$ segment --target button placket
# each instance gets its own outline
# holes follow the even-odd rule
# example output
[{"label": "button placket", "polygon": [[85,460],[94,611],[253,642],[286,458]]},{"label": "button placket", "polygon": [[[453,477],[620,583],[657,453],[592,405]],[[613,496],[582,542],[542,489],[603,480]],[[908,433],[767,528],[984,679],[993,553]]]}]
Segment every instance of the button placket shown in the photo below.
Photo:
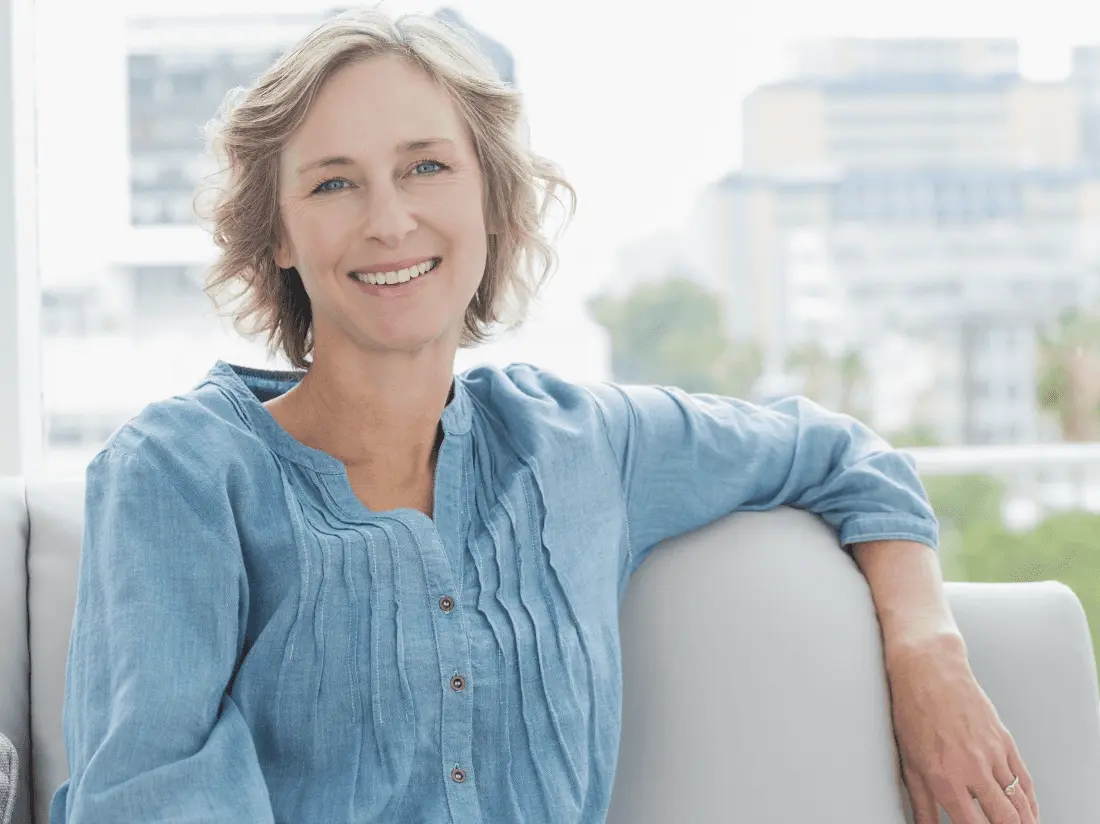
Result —
[{"label": "button placket", "polygon": [[[428,586],[434,597],[428,604],[436,630],[439,666],[436,672],[443,693],[452,692],[454,700],[442,700],[439,742],[442,757],[438,763],[445,784],[454,821],[481,822],[475,790],[476,778],[472,772],[474,757],[472,734],[473,722],[472,693],[463,674],[471,670],[466,608],[458,602],[468,594],[463,585],[462,545],[460,541],[444,542],[443,535],[465,535],[467,518],[464,505],[467,497],[468,468],[465,464],[466,439],[451,437],[456,433],[448,432],[440,451],[437,466],[437,493],[435,503],[435,517],[429,529],[425,530],[423,547],[430,558]],[[464,692],[449,689],[454,676],[462,676]]]}]

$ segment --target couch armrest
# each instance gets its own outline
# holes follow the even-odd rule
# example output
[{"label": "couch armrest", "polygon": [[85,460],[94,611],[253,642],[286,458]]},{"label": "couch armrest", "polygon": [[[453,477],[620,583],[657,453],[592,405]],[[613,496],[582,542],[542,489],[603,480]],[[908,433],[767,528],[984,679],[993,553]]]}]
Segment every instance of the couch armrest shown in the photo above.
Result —
[{"label": "couch armrest", "polygon": [[[623,665],[623,736],[608,824],[666,824],[671,821],[813,821],[817,824],[901,824],[911,818],[897,760],[878,622],[868,585],[851,556],[840,549],[835,533],[811,514],[786,508],[768,512],[736,514],[658,547],[634,575],[620,612]],[[1084,614],[1074,594],[1059,583],[1030,584],[948,584],[948,596],[967,642],[974,672],[1013,735],[1036,782],[1044,822],[1100,822],[1100,695]]]},{"label": "couch armrest", "polygon": [[946,592],[967,645],[971,665],[978,680],[1012,734],[1034,780],[1044,822],[1100,822],[1100,690],[1088,624],[1079,600],[1069,588],[1057,582],[1004,584],[948,583]]}]

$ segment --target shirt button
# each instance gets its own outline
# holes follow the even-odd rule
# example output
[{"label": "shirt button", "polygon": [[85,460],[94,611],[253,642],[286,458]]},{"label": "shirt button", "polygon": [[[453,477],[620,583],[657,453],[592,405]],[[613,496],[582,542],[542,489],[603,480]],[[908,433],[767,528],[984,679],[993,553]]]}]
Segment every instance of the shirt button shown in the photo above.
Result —
[{"label": "shirt button", "polygon": [[466,679],[460,675],[456,675],[451,679],[450,683],[451,689],[457,692],[464,690],[466,684]]},{"label": "shirt button", "polygon": [[455,767],[451,773],[451,777],[453,781],[457,783],[463,783],[466,779],[466,775],[465,771],[458,767]]},{"label": "shirt button", "polygon": [[441,610],[445,613],[450,613],[453,609],[455,605],[454,599],[449,596],[444,596],[440,598],[439,605]]}]

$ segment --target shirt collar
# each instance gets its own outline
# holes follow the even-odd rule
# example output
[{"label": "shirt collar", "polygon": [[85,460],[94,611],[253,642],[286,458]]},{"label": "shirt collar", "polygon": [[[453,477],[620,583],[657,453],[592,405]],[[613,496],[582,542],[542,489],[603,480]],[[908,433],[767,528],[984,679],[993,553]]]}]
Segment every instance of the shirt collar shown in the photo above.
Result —
[{"label": "shirt collar", "polygon": [[[209,378],[230,389],[244,401],[254,404],[261,404],[288,391],[296,385],[305,374],[305,370],[273,370],[232,364],[219,360],[209,374]],[[449,435],[462,435],[468,433],[472,424],[472,405],[469,395],[469,389],[461,373],[453,376],[450,398],[443,411],[441,420],[445,433]]]}]

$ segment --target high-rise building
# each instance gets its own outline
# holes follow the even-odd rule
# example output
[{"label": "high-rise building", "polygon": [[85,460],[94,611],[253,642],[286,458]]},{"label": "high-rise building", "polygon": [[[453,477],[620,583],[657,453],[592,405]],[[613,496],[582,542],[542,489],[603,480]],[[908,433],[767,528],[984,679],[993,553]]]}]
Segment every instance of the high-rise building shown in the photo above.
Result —
[{"label": "high-rise building", "polygon": [[1081,96],[1082,106],[1081,140],[1083,153],[1088,162],[1100,165],[1100,45],[1078,47],[1074,49],[1072,63],[1072,82],[1077,88]]},{"label": "high-rise building", "polygon": [[[727,322],[732,337],[755,340],[765,349],[772,372],[780,371],[789,350],[811,340],[830,351],[859,348],[878,375],[874,423],[888,430],[919,422],[932,426],[946,443],[1032,441],[1045,437],[1035,403],[1036,325],[1097,297],[1100,250],[1092,240],[1100,223],[1100,168],[1087,163],[1085,109],[1076,83],[1032,83],[1018,74],[1015,43],[1001,40],[832,41],[804,46],[794,78],[757,89],[744,103],[744,163],[708,191],[711,265],[726,273]],[[908,340],[901,362],[885,356],[884,340],[899,336]]]}]

